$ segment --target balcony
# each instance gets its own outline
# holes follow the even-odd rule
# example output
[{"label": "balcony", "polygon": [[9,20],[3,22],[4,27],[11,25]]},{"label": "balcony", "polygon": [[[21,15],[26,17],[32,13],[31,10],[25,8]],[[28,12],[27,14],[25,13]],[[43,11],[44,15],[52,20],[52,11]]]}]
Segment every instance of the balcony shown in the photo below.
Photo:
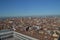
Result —
[{"label": "balcony", "polygon": [[38,39],[30,37],[31,36],[27,36],[23,34],[13,31],[5,30],[1,30],[0,33],[0,40],[38,40]]}]

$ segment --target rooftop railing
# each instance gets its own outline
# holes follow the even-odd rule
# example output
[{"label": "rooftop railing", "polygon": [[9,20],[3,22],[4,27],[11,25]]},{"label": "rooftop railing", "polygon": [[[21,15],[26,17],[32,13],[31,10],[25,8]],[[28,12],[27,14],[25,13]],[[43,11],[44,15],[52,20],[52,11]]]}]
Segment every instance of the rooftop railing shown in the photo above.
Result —
[{"label": "rooftop railing", "polygon": [[39,39],[33,38],[31,37],[20,33],[14,32],[14,37],[16,37],[21,40],[37,40]]},{"label": "rooftop railing", "polygon": [[5,31],[5,30],[2,32],[0,32],[0,39],[7,38],[10,36],[12,36],[19,39],[20,40],[37,40],[39,39],[33,38],[31,37],[20,33],[13,31]]}]

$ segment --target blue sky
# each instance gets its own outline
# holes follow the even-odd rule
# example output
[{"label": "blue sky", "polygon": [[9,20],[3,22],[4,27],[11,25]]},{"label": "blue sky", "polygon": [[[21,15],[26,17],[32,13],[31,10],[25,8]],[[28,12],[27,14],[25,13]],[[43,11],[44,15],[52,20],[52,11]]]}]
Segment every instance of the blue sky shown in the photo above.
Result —
[{"label": "blue sky", "polygon": [[46,15],[60,15],[60,0],[0,0],[0,17],[3,16],[1,17],[6,16],[40,16],[43,15],[41,16]]}]

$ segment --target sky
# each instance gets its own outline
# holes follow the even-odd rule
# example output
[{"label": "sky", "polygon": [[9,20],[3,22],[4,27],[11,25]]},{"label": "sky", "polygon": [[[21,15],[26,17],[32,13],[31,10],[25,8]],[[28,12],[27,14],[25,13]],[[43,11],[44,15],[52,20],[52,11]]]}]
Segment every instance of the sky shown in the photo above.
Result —
[{"label": "sky", "polygon": [[11,16],[38,16],[51,15],[60,15],[60,0],[0,0],[0,17]]}]

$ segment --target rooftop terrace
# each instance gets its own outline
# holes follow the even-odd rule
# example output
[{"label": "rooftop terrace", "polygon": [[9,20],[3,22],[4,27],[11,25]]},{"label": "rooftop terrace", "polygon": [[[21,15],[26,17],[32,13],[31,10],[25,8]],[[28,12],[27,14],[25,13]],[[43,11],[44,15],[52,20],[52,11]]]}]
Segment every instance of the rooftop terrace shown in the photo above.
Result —
[{"label": "rooftop terrace", "polygon": [[39,40],[34,38],[33,38],[20,33],[12,31],[6,30],[1,30],[0,33],[0,39],[3,40]]}]

